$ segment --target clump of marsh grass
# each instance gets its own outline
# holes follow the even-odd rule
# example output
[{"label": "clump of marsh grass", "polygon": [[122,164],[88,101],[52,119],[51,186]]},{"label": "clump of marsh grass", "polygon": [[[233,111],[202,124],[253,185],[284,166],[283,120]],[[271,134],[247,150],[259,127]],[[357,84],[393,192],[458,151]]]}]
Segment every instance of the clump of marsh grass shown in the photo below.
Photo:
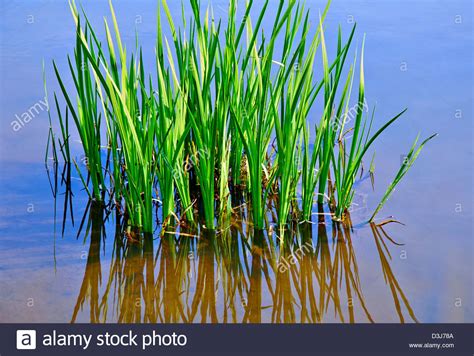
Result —
[{"label": "clump of marsh grass", "polygon": [[[345,125],[352,110],[351,94],[355,78],[357,55],[348,69],[346,64],[355,32],[355,25],[346,40],[339,28],[335,57],[330,59],[323,27],[330,1],[321,15],[317,26],[311,27],[310,14],[297,0],[279,1],[270,31],[264,31],[263,19],[268,17],[269,0],[261,4],[255,24],[250,17],[255,1],[246,1],[243,19],[238,19],[237,0],[230,0],[226,25],[215,18],[209,5],[203,15],[199,0],[190,0],[191,18],[181,24],[175,23],[166,0],[161,0],[158,7],[154,73],[149,73],[143,62],[142,51],[137,42],[135,52],[128,51],[122,40],[114,9],[110,1],[112,26],[104,19],[105,38],[102,43],[85,13],[80,13],[73,0],[70,5],[76,27],[75,55],[67,60],[73,83],[72,90],[55,62],[54,69],[66,107],[65,115],[55,94],[55,101],[61,132],[58,138],[50,127],[47,156],[50,148],[57,163],[59,149],[65,162],[71,162],[69,115],[73,118],[87,161],[87,177],[83,177],[76,163],[82,182],[93,200],[105,202],[108,196],[129,227],[152,233],[156,225],[154,210],[159,207],[162,224],[188,224],[214,230],[229,222],[228,216],[236,211],[235,203],[245,203],[253,228],[259,230],[265,228],[270,209],[281,229],[291,222],[311,221],[315,201],[319,209],[326,203],[334,221],[347,220],[354,195],[354,185],[362,171],[363,160],[377,138],[406,111],[395,115],[372,134],[374,115],[365,115],[364,44],[360,56],[357,107],[353,127]],[[417,148],[416,141],[409,153],[407,162],[399,171],[370,220],[378,213],[431,136]],[[321,101],[321,121],[310,125],[310,115]],[[171,33],[170,40],[164,36],[163,13]],[[316,66],[319,50],[322,61],[321,69]]]}]

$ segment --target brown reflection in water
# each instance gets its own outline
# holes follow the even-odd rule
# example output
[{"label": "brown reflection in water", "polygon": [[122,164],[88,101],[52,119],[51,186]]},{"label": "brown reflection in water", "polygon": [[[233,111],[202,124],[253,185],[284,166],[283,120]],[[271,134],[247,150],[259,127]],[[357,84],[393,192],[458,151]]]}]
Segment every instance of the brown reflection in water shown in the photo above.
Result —
[{"label": "brown reflection in water", "polygon": [[[287,228],[283,241],[272,234],[253,230],[234,220],[223,232],[204,231],[195,237],[194,232],[183,229],[165,231],[157,238],[123,233],[123,226],[117,223],[111,262],[107,273],[108,279],[103,283],[100,256],[105,240],[103,208],[92,203],[85,234],[91,238],[83,281],[70,322],[77,321],[81,312],[90,314],[89,318],[82,316],[91,322],[150,323],[273,323],[375,322],[363,296],[356,254],[351,240],[352,228],[342,224],[333,224],[329,234],[327,225],[321,220],[316,224],[307,223]],[[390,292],[400,322],[405,322],[404,309],[412,321],[418,321],[390,266],[391,258],[389,244],[396,244],[381,226],[371,225],[370,229],[380,261],[380,267]]]},{"label": "brown reflection in water", "polygon": [[405,321],[402,311],[402,306],[399,299],[401,299],[410,316],[413,320],[418,322],[411,307],[407,298],[403,292],[390,266],[391,255],[384,238],[390,242],[395,243],[388,235],[384,229],[375,225],[371,224],[371,228],[380,258],[381,266],[383,271],[385,282],[389,285],[396,309],[401,322]]},{"label": "brown reflection in water", "polygon": [[86,231],[86,238],[90,231],[90,244],[85,271],[83,281],[72,316],[71,322],[75,322],[75,321],[80,310],[84,307],[84,303],[89,300],[90,323],[96,323],[100,322],[100,313],[101,309],[99,303],[99,297],[102,280],[101,264],[100,260],[101,246],[101,239],[103,228],[103,208],[98,204],[93,202],[90,207],[90,211],[91,211]]}]

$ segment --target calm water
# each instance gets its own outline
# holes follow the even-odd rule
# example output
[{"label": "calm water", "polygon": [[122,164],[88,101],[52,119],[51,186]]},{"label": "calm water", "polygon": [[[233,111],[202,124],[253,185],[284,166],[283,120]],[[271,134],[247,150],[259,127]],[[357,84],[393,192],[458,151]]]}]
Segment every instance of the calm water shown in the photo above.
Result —
[{"label": "calm water", "polygon": [[[116,227],[112,215],[102,230],[103,212],[97,207],[87,208],[87,200],[79,179],[73,179],[74,227],[68,215],[63,238],[62,226],[64,195],[59,194],[55,202],[43,161],[48,127],[42,78],[42,62],[44,58],[49,91],[56,89],[51,66],[53,58],[65,72],[67,68],[66,54],[71,54],[74,41],[74,28],[66,2],[56,1],[1,1],[0,6],[0,165],[0,322],[287,322],[473,322],[473,233],[472,188],[473,184],[472,105],[472,1],[362,1],[334,0],[326,23],[328,39],[333,39],[339,22],[347,34],[353,20],[358,22],[357,45],[366,32],[366,85],[369,105],[377,104],[377,125],[407,106],[410,110],[376,145],[376,179],[373,193],[368,179],[359,183],[353,218],[355,227],[352,231],[336,229],[330,222],[297,227],[282,247],[271,232],[255,236],[237,217],[230,228],[215,235],[188,236],[186,231],[155,236],[142,245],[114,242]],[[381,212],[380,217],[392,215],[406,225],[390,224],[375,230],[360,224],[372,212],[418,132],[425,136],[438,131],[440,135],[425,148],[417,162]],[[149,63],[153,63],[153,45],[155,33],[155,2],[120,1],[115,5],[122,33],[132,49],[136,29]],[[106,2],[85,1],[84,5],[92,22],[100,29],[102,16],[109,15]],[[306,1],[315,23],[323,1]],[[213,1],[216,16],[225,16],[225,1]],[[81,157],[80,144],[75,142],[74,155]],[[177,7],[173,11],[177,17],[181,9]]]}]

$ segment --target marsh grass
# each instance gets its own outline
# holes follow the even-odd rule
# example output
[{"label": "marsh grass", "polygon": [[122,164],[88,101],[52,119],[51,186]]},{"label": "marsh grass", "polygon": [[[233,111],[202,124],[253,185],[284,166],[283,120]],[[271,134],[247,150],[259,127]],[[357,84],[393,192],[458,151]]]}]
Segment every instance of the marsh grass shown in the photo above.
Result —
[{"label": "marsh grass", "polygon": [[[186,226],[225,230],[229,215],[234,214],[242,204],[247,205],[248,221],[257,231],[268,227],[267,217],[275,212],[280,230],[291,228],[291,223],[311,221],[316,201],[319,208],[326,203],[333,220],[350,222],[348,211],[354,196],[354,185],[362,172],[364,158],[380,134],[386,131],[405,111],[394,116],[372,134],[375,110],[370,116],[365,114],[364,43],[359,60],[357,111],[353,125],[346,124],[352,107],[351,92],[356,80],[357,54],[348,69],[346,64],[355,33],[355,25],[347,37],[338,30],[336,53],[332,59],[327,49],[324,22],[330,3],[324,9],[317,26],[311,24],[309,11],[296,0],[279,1],[271,30],[264,31],[263,20],[268,18],[270,1],[260,4],[255,23],[250,15],[256,4],[251,0],[245,4],[243,19],[237,16],[237,0],[231,0],[225,26],[220,19],[215,19],[210,5],[204,11],[198,0],[190,0],[191,19],[176,24],[166,0],[160,0],[157,13],[157,34],[155,52],[155,73],[149,73],[143,62],[142,50],[137,39],[135,51],[128,51],[122,40],[114,9],[110,2],[111,24],[104,18],[105,38],[100,40],[84,11],[80,12],[73,0],[70,5],[76,28],[74,55],[68,58],[69,75],[73,83],[71,88],[55,62],[53,66],[64,103],[54,98],[61,134],[55,135],[51,115],[46,156],[52,152],[54,162],[59,162],[59,152],[63,160],[76,166],[85,188],[92,199],[117,210],[117,216],[123,217],[129,233],[135,229],[150,233],[157,225],[154,211],[161,210],[161,224]],[[87,176],[83,176],[76,161],[70,157],[70,116],[79,135],[87,162]],[[399,171],[370,220],[378,213],[431,136],[416,149],[416,140],[408,156],[408,162]],[[313,109],[322,101],[320,121],[310,125]],[[165,22],[171,33],[171,39],[164,36]],[[369,172],[373,179],[374,155]],[[321,69],[316,65],[319,54],[322,61]]]}]

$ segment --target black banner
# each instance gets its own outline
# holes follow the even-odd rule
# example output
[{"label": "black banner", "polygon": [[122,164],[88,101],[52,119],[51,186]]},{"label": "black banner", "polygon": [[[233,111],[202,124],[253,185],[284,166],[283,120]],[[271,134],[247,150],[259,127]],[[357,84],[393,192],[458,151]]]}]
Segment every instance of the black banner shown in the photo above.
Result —
[{"label": "black banner", "polygon": [[109,324],[101,325],[79,324],[0,324],[0,356],[37,354],[38,355],[155,355],[160,354],[167,355],[276,355],[473,355],[474,351],[473,342],[474,324],[413,324],[407,325],[385,324],[376,324],[338,325],[334,324],[314,325],[240,325],[234,324],[230,325],[136,324]]}]

